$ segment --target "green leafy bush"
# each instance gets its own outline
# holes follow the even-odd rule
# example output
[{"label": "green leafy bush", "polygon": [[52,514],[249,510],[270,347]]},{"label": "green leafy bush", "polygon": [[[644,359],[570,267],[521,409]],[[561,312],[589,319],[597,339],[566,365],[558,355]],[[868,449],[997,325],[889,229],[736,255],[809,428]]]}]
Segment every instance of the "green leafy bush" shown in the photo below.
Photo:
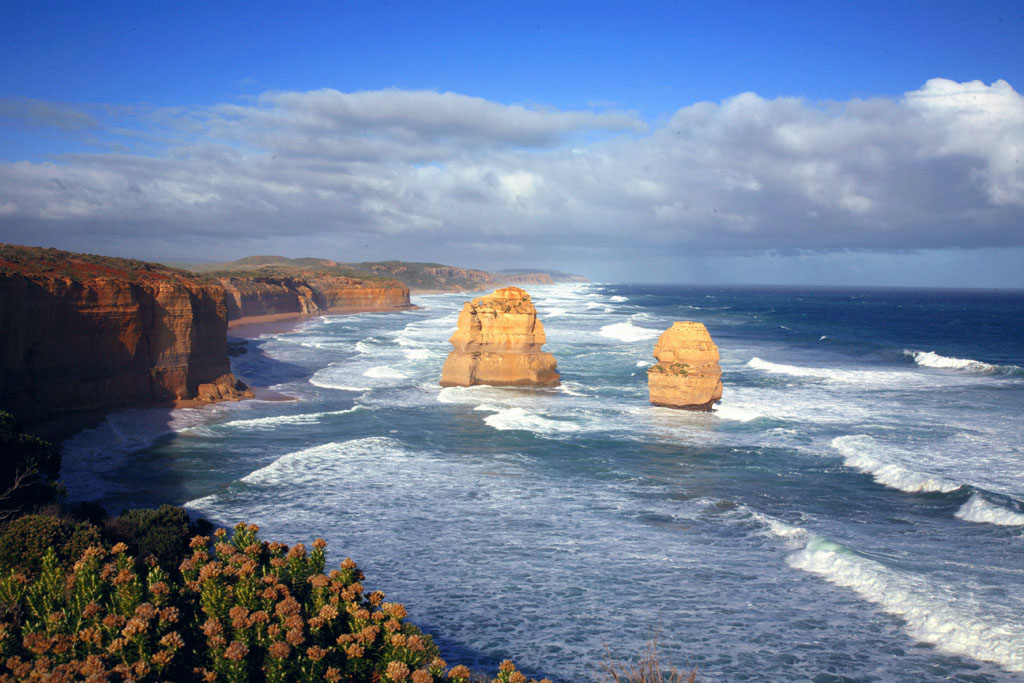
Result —
[{"label": "green leafy bush", "polygon": [[0,497],[0,509],[10,511],[56,500],[59,490],[50,483],[59,471],[61,462],[60,452],[47,441],[23,431],[14,417],[9,413],[0,410]]},{"label": "green leafy bush", "polygon": [[191,533],[189,517],[184,509],[170,505],[164,505],[157,509],[138,509],[130,510],[118,517],[106,520],[104,524],[104,535],[112,542],[124,542],[131,553],[143,559],[149,555],[155,556],[159,564],[166,569],[170,569],[177,565],[188,550]]},{"label": "green leafy bush", "polygon": [[[170,573],[154,561],[141,571],[122,542],[109,551],[96,546],[86,549],[71,569],[62,568],[57,552],[51,547],[43,556],[39,576],[32,581],[13,569],[0,575],[0,683],[19,680],[172,681],[365,681],[431,683],[445,680],[468,683],[471,673],[464,665],[448,668],[431,639],[407,622],[403,605],[385,602],[383,592],[364,593],[362,573],[350,558],[325,576],[325,542],[318,538],[308,553],[305,546],[260,542],[257,527],[239,524],[229,542],[225,530],[217,530],[212,546],[208,537],[197,536],[177,569]],[[509,662],[502,663],[496,683],[525,683],[525,677]]]},{"label": "green leafy bush", "polygon": [[69,567],[88,547],[102,545],[102,538],[97,528],[87,523],[78,523],[50,515],[35,514],[21,517],[9,523],[0,534],[0,569],[18,569],[30,576],[35,576],[41,570],[44,557],[51,551],[58,563]]}]

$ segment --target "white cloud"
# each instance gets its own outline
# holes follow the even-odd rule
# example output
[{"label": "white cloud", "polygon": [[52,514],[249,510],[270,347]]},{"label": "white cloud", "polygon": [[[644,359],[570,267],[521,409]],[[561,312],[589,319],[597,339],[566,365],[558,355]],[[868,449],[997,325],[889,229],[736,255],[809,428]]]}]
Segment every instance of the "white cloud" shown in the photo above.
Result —
[{"label": "white cloud", "polygon": [[[393,90],[347,93],[330,90],[264,93],[252,105],[219,105],[205,110],[136,112],[130,127],[143,142],[159,130],[166,147],[156,153],[139,142],[134,154],[104,153],[0,164],[0,240],[83,248],[72,236],[93,236],[92,251],[103,251],[102,240],[151,247],[153,235],[176,234],[180,244],[225,246],[244,238],[291,245],[370,242],[378,235],[396,258],[460,260],[460,244],[520,241],[546,245],[552,253],[582,253],[612,260],[655,253],[792,250],[975,248],[1024,245],[1024,171],[1019,161],[1024,145],[1024,98],[1002,80],[989,85],[934,79],[904,97],[821,103],[743,93],[717,104],[704,102],[684,107],[652,131],[629,113],[532,109],[451,93]],[[76,120],[75,113],[56,106],[62,120]]]}]

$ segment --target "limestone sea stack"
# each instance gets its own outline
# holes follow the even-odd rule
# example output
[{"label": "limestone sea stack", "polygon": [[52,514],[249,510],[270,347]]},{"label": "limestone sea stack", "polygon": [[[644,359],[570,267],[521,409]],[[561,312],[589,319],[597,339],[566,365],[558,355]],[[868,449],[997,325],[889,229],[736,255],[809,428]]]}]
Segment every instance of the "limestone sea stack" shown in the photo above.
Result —
[{"label": "limestone sea stack", "polygon": [[560,380],[553,354],[540,350],[546,339],[544,329],[528,293],[517,287],[506,287],[466,303],[458,318],[458,329],[449,340],[454,348],[443,365],[441,386],[468,386],[481,384],[497,386],[557,386]]},{"label": "limestone sea stack", "polygon": [[658,362],[648,368],[649,399],[652,404],[676,408],[703,411],[710,411],[713,404],[721,398],[723,391],[718,349],[703,323],[684,321],[675,323],[659,337],[654,349],[654,355]]}]

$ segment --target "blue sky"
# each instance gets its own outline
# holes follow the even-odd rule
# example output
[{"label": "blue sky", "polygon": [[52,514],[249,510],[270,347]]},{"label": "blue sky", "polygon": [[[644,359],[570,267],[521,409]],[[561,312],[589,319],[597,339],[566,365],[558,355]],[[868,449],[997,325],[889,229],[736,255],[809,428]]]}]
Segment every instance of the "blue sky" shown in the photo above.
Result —
[{"label": "blue sky", "polygon": [[0,240],[152,259],[233,258],[258,252],[363,259],[433,260],[475,267],[563,267],[600,279],[678,281],[1024,287],[1024,99],[1024,5],[1018,2],[744,2],[242,3],[35,2],[4,6],[0,31]]}]

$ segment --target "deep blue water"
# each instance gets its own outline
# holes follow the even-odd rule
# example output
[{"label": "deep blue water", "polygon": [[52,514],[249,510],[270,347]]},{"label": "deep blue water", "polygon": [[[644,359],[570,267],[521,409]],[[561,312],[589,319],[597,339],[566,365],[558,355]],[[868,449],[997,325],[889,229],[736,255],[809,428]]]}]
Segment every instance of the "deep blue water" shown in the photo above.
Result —
[{"label": "deep blue water", "polygon": [[[464,293],[414,297],[420,311],[314,318],[296,332],[256,339],[234,364],[237,375],[299,399],[291,402],[255,401],[173,412],[127,410],[66,444],[64,477],[74,498],[99,500],[112,508],[172,501],[225,526],[243,520],[260,524],[265,538],[290,542],[327,538],[332,563],[353,556],[367,572],[367,584],[406,604],[415,622],[434,635],[449,659],[489,668],[510,656],[531,674],[566,681],[595,680],[606,644],[617,658],[632,658],[655,635],[664,658],[682,668],[699,665],[701,680],[1024,681],[1024,353],[1024,292],[647,286],[588,284],[530,288],[563,377],[560,389],[440,388],[437,383]],[[721,351],[725,394],[711,415],[649,406],[645,372],[657,335],[675,320],[704,321]]]}]

